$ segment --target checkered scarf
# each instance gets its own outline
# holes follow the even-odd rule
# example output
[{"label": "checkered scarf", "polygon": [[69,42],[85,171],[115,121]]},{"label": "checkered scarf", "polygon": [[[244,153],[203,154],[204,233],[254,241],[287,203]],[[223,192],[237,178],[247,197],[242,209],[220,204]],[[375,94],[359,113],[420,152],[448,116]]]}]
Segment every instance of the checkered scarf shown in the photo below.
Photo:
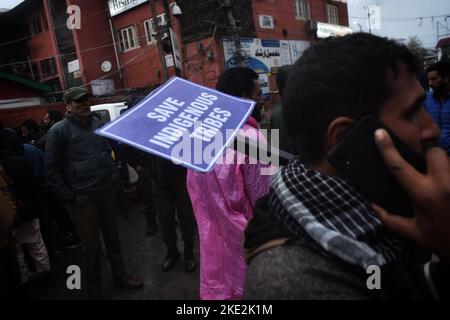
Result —
[{"label": "checkered scarf", "polygon": [[404,243],[397,239],[386,231],[366,200],[343,178],[326,176],[316,171],[309,169],[298,160],[294,160],[272,177],[270,204],[276,218],[292,232],[306,240],[326,254],[331,254],[349,263],[366,268],[371,265],[377,265],[381,266],[394,260],[400,256],[405,247]]}]

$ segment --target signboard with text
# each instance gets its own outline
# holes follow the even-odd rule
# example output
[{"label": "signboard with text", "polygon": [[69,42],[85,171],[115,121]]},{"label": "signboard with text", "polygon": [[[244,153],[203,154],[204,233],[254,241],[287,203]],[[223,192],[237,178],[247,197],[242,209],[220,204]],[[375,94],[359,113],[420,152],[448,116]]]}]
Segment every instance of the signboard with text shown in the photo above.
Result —
[{"label": "signboard with text", "polygon": [[[293,64],[301,55],[306,48],[310,45],[308,41],[294,40],[267,40],[255,38],[240,38],[241,46],[244,57],[244,66],[249,67],[259,74],[259,79],[261,83],[263,96],[267,96],[270,91],[268,78],[273,68],[277,68],[286,65]],[[234,41],[227,37],[222,39],[225,61],[225,69],[238,66],[235,56],[235,46]]]},{"label": "signboard with text", "polygon": [[[272,68],[295,63],[295,62],[301,55],[305,49],[309,47],[310,43],[308,41],[296,40],[266,40],[254,38],[242,38],[240,39],[242,51],[245,57],[244,64],[258,73],[269,73]],[[237,62],[235,59],[235,46],[234,41],[230,38],[223,38],[222,41],[225,60],[225,68],[229,68],[237,66]]]},{"label": "signboard with text", "polygon": [[320,22],[317,22],[317,37],[320,38],[327,38],[333,36],[337,37],[346,35],[347,34],[351,33],[354,31],[352,29],[348,27]]},{"label": "signboard with text", "polygon": [[79,60],[77,59],[75,60],[71,60],[73,61],[68,62],[68,72],[71,73],[78,71],[80,71],[80,67]]},{"label": "signboard with text", "polygon": [[93,95],[96,96],[106,95],[110,94],[114,94],[115,91],[114,80],[110,79],[98,79],[100,80],[95,80],[91,81],[91,86]]},{"label": "signboard with text", "polygon": [[294,40],[290,40],[289,43],[290,49],[291,63],[294,64],[303,53],[310,45],[310,43],[306,41]]},{"label": "signboard with text", "polygon": [[110,16],[113,17],[117,15],[135,7],[148,1],[149,0],[110,0],[108,1]]},{"label": "signboard with text", "polygon": [[[246,66],[254,70],[258,73],[268,73],[272,67],[277,67],[281,66],[281,55],[280,40],[263,40],[255,38],[240,38],[241,46],[245,59],[245,66]],[[223,47],[225,59],[225,68],[231,68],[237,66],[237,62],[234,56],[235,52],[235,46],[234,41],[230,38],[223,38]]]},{"label": "signboard with text", "polygon": [[112,139],[117,140],[200,172],[209,172],[222,155],[227,145],[231,143],[239,130],[247,120],[255,105],[254,101],[241,98],[237,98],[177,77],[174,77],[161,87],[142,100],[134,107],[116,120],[97,130],[96,133]]}]

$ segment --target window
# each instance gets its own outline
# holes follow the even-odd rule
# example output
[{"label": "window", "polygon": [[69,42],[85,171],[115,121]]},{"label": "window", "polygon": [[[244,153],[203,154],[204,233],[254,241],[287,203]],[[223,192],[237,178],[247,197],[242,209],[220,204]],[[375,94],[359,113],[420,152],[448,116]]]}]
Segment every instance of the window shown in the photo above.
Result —
[{"label": "window", "polygon": [[43,59],[40,63],[41,69],[41,77],[42,79],[51,78],[57,76],[57,70],[55,62],[56,61],[52,58],[44,60]]},{"label": "window", "polygon": [[99,116],[100,120],[106,123],[111,121],[110,115],[108,111],[106,110],[98,110],[93,113],[97,114]]},{"label": "window", "polygon": [[151,44],[155,42],[155,38],[152,36],[153,30],[152,26],[151,28],[152,19],[148,19],[143,22],[144,23],[144,27],[146,36],[147,44]]},{"label": "window", "polygon": [[39,81],[41,77],[40,76],[40,72],[38,63],[34,62],[33,64],[32,62],[32,79],[35,80]]},{"label": "window", "polygon": [[[147,20],[143,21],[144,25],[145,32],[146,34],[147,44],[152,44],[156,42],[156,26],[154,23],[152,18]],[[157,16],[157,21],[159,26],[165,26],[166,22],[165,16],[166,15],[162,14]],[[167,37],[168,37],[168,33],[164,33],[161,38],[163,39]]]},{"label": "window", "polygon": [[336,5],[327,4],[326,6],[327,12],[328,23],[332,24],[339,25],[339,21],[338,8]]},{"label": "window", "polygon": [[124,52],[132,50],[139,47],[139,42],[136,25],[135,27],[134,25],[123,29],[120,29],[118,32],[120,47],[122,52]]},{"label": "window", "polygon": [[30,26],[31,34],[33,35],[38,34],[42,32],[42,29],[40,15],[35,15],[37,16],[32,17],[30,21]]},{"label": "window", "polygon": [[309,1],[307,0],[296,0],[296,8],[297,18],[304,20],[311,20],[310,9]]}]

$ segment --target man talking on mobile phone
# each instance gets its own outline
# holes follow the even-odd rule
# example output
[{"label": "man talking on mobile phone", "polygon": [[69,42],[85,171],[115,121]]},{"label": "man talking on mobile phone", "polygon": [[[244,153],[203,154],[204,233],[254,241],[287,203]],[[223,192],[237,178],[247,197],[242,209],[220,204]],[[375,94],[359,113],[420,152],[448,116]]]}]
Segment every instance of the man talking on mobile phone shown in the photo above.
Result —
[{"label": "man talking on mobile phone", "polygon": [[[338,38],[328,38],[309,47],[291,69],[283,97],[283,115],[287,130],[298,150],[299,158],[291,161],[272,178],[269,195],[258,200],[253,217],[246,230],[244,246],[249,264],[244,295],[247,299],[411,299],[448,297],[449,287],[448,251],[442,243],[430,236],[430,229],[445,234],[445,225],[436,229],[436,219],[430,223],[422,222],[449,208],[448,200],[442,200],[449,191],[449,171],[448,160],[436,165],[433,159],[429,159],[429,153],[444,152],[436,145],[440,135],[439,129],[423,106],[426,95],[416,78],[416,60],[406,47],[391,40],[364,33],[358,33]],[[397,154],[393,156],[393,147],[385,130],[377,133],[378,145],[391,173],[403,185],[408,181],[407,191],[415,207],[415,218],[398,217],[392,212],[387,212],[362,195],[355,186],[330,164],[327,154],[356,122],[366,115],[374,116],[414,152],[427,158],[429,167],[426,176],[411,168],[406,175],[416,173],[410,180],[398,173],[408,165]],[[429,264],[431,254],[417,254],[417,247],[434,250],[441,261]],[[370,270],[378,270],[378,286],[369,286]],[[411,193],[412,188],[432,187],[435,193],[423,192],[426,200],[421,199],[419,189]],[[435,181],[437,174],[447,178],[447,182]],[[433,202],[435,196],[438,208],[423,204]]]}]

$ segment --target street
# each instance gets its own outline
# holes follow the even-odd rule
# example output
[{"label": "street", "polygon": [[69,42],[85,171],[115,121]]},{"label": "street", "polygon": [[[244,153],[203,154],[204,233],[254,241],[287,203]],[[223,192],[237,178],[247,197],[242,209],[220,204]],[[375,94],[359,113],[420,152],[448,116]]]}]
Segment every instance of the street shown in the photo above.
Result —
[{"label": "street", "polygon": [[[189,274],[184,271],[183,254],[183,246],[180,236],[178,244],[181,256],[174,268],[168,272],[162,272],[162,263],[166,255],[166,248],[163,242],[160,227],[154,236],[148,237],[145,234],[146,223],[141,204],[130,204],[130,220],[118,220],[119,231],[122,243],[122,248],[126,267],[129,274],[142,280],[144,284],[143,288],[135,290],[116,288],[112,286],[112,278],[109,266],[104,255],[102,255],[102,271],[103,293],[104,299],[123,300],[146,300],[177,299],[186,300],[199,298],[199,273],[198,266],[195,272]],[[83,284],[81,290],[67,290],[66,281],[69,276],[66,272],[68,265],[80,265],[81,246],[73,249],[67,249],[60,254],[51,258],[54,273],[50,279],[36,281],[30,285],[29,292],[30,298],[34,300],[66,300],[87,299],[87,293],[83,288]],[[196,244],[195,252],[197,263],[199,258],[198,245]]]}]

